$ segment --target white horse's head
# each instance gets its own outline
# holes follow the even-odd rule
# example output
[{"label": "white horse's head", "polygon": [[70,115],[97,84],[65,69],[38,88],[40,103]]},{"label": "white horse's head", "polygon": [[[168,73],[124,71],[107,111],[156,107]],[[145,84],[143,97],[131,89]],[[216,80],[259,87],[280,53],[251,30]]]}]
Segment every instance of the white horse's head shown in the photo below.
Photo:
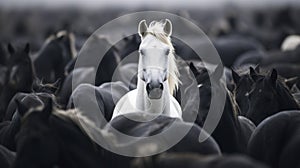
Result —
[{"label": "white horse's head", "polygon": [[178,79],[178,75],[179,75],[174,54],[174,48],[171,42],[172,26],[171,21],[167,19],[159,22],[157,21],[152,21],[148,27],[145,20],[142,20],[139,24],[138,28],[138,32],[141,38],[141,43],[139,49],[139,78],[144,81],[146,85],[145,85],[148,96],[151,99],[160,99],[162,95],[163,91],[168,89],[168,93],[173,94],[174,90],[177,88],[179,80]]}]

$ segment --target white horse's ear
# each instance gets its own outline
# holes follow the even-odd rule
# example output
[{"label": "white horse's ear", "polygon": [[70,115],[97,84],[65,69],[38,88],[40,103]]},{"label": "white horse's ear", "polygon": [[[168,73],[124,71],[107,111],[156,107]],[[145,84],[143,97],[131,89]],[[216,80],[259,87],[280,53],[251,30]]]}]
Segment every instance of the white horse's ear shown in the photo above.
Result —
[{"label": "white horse's ear", "polygon": [[141,37],[144,37],[146,32],[148,28],[146,21],[147,20],[144,20],[140,21],[140,22],[138,26],[138,32]]},{"label": "white horse's ear", "polygon": [[167,36],[171,36],[172,32],[172,24],[170,20],[168,19],[165,20],[164,28],[164,32],[165,32]]}]

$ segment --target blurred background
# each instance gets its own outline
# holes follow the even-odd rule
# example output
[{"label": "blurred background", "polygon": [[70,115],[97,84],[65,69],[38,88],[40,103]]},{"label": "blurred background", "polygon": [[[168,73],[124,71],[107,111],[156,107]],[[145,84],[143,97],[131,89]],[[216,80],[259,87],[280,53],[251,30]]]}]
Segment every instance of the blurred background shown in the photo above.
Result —
[{"label": "blurred background", "polygon": [[[33,51],[38,50],[48,36],[62,29],[68,30],[74,33],[77,39],[76,46],[78,50],[86,38],[102,25],[118,16],[136,11],[149,10],[157,10],[169,12],[182,16],[191,20],[198,25],[211,37],[217,37],[239,32],[259,39],[262,43],[266,43],[265,47],[270,49],[278,47],[279,44],[272,44],[272,38],[263,37],[269,35],[274,36],[270,31],[285,35],[288,34],[299,34],[300,30],[300,21],[297,16],[300,16],[300,0],[201,0],[187,0],[183,1],[163,0],[153,0],[149,1],[133,0],[0,0],[0,41],[3,43],[21,43],[30,42]],[[281,43],[280,39],[275,41],[273,43]]]}]

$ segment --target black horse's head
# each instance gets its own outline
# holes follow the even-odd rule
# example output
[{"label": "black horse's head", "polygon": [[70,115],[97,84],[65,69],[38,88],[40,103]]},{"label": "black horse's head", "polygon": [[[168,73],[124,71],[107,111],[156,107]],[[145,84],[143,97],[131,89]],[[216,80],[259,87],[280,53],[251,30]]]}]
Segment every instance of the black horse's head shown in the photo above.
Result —
[{"label": "black horse's head", "polygon": [[61,31],[48,37],[43,46],[40,50],[35,57],[34,61],[34,65],[36,70],[37,76],[40,79],[42,79],[47,82],[53,82],[59,79],[64,79],[65,76],[64,71],[65,66],[69,63],[69,61],[73,59],[76,55],[74,35],[72,33],[65,31]]},{"label": "black horse's head", "polygon": [[34,69],[31,60],[29,56],[30,48],[29,44],[25,44],[27,45],[23,49],[15,50],[15,49],[10,43],[8,46],[8,50],[10,54],[10,56],[6,64],[5,68],[2,68],[1,75],[1,85],[6,89],[2,89],[0,96],[1,105],[0,106],[0,120],[3,117],[9,102],[14,95],[19,92],[29,92],[31,91],[31,87],[35,77]]},{"label": "black horse's head", "polygon": [[121,58],[122,59],[123,59],[127,56],[133,52],[138,50],[140,42],[141,42],[140,38],[138,34],[134,34],[134,35],[124,37],[120,42],[116,44],[117,49],[118,47],[118,52]]},{"label": "black horse's head", "polygon": [[41,50],[43,50],[42,53],[45,54],[55,54],[57,55],[53,55],[52,58],[56,58],[65,63],[67,62],[74,57],[75,57],[76,52],[74,48],[75,46],[75,38],[73,33],[66,31],[60,31],[55,34],[53,34],[50,36],[48,38],[45,43],[45,47]]},{"label": "black horse's head", "polygon": [[[194,75],[198,85],[197,86],[199,90],[200,101],[197,119],[196,120],[197,122],[201,127],[204,122],[206,118],[211,107],[212,93],[212,89],[213,87],[217,90],[222,88],[223,87],[220,81],[223,75],[223,70],[221,66],[216,67],[215,71],[210,74],[210,76],[208,70],[204,67],[198,66],[194,66],[193,62],[192,64],[191,62],[190,67],[190,68]],[[213,80],[216,82],[212,83],[212,81]]]},{"label": "black horse's head", "polygon": [[7,60],[7,54],[8,56],[6,49],[5,48],[5,44],[4,46],[1,42],[0,45],[0,65],[5,65]]},{"label": "black horse's head", "polygon": [[21,117],[21,128],[19,132],[16,136],[17,151],[17,155],[14,166],[12,166],[16,168],[21,167],[34,167],[39,168],[43,167],[48,168],[53,167],[56,162],[57,162],[59,149],[58,146],[56,133],[51,128],[49,122],[49,117],[52,112],[52,99],[48,99],[47,103],[43,103],[41,106],[33,107],[29,108],[22,103],[18,101],[16,101],[18,108],[18,112]]},{"label": "black horse's head", "polygon": [[249,103],[249,108],[246,116],[250,119],[257,125],[266,118],[279,112],[283,110],[290,110],[299,108],[296,102],[286,86],[278,79],[277,71],[274,68],[271,73],[268,75],[263,76],[258,74],[254,71],[250,71],[250,75],[254,83],[251,90],[248,95]]},{"label": "black horse's head", "polygon": [[46,83],[46,84],[41,81],[42,80],[36,79],[32,85],[32,88],[33,92],[40,93],[54,94],[52,95],[56,94],[59,89],[61,82],[62,81],[58,80],[54,83]]},{"label": "black horse's head", "polygon": [[210,107],[211,97],[211,84],[209,79],[209,75],[207,69],[204,67],[195,66],[193,63],[190,63],[190,69],[194,75],[197,82],[197,86],[199,90],[200,101],[199,106],[198,114],[196,120],[197,124],[198,124],[201,126],[203,126],[203,124],[207,115],[208,111]]},{"label": "black horse's head", "polygon": [[[190,67],[196,78],[198,83],[198,86],[200,98],[200,102],[198,115],[196,120],[199,125],[203,127],[204,130],[211,129],[207,127],[212,127],[214,123],[216,124],[214,129],[210,132],[212,136],[218,143],[222,152],[229,153],[241,152],[245,151],[244,140],[241,138],[243,135],[239,133],[240,127],[238,123],[237,115],[239,114],[239,109],[230,91],[226,87],[225,82],[223,78],[223,66],[218,65],[213,72],[208,76],[208,72],[202,71],[195,68],[191,63]],[[222,96],[224,99],[223,101]]]},{"label": "black horse's head", "polygon": [[7,87],[18,90],[22,90],[25,88],[31,88],[34,78],[34,71],[33,66],[31,60],[29,56],[30,50],[30,45],[27,43],[23,50],[17,50],[16,52],[13,46],[9,44],[8,46],[9,54],[10,52],[10,57],[7,63],[7,73],[6,77],[7,81],[6,80]]},{"label": "black horse's head", "polygon": [[60,47],[62,51],[62,57],[65,64],[70,60],[76,56],[75,43],[75,37],[73,33],[66,31],[61,31],[56,34],[57,38],[54,40]]},{"label": "black horse's head", "polygon": [[[246,115],[247,112],[249,107],[248,97],[249,91],[250,91],[253,84],[253,80],[251,78],[249,74],[243,74],[241,75],[236,72],[237,71],[232,70],[232,76],[235,87],[233,91],[234,97],[240,109],[240,111],[242,115]],[[251,66],[250,71],[256,71],[259,69],[253,69]]]}]

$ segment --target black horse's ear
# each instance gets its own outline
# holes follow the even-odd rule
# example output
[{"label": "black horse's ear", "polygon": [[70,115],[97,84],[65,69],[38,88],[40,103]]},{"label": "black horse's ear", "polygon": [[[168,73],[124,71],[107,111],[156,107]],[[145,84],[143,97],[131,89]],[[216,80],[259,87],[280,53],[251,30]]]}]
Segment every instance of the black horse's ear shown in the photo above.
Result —
[{"label": "black horse's ear", "polygon": [[131,40],[132,37],[130,36],[128,36],[124,34],[122,34],[123,38],[123,40],[127,42]]},{"label": "black horse's ear", "polygon": [[35,78],[33,82],[31,88],[33,93],[34,92],[35,92],[39,90],[40,88],[40,80],[37,78]]},{"label": "black horse's ear", "polygon": [[24,115],[28,110],[28,109],[25,105],[20,102],[20,100],[16,99],[14,100],[17,106],[18,112],[21,116],[25,116]]},{"label": "black horse's ear", "polygon": [[63,80],[59,79],[57,80],[52,84],[54,86],[52,87],[59,88],[62,82],[61,81]]},{"label": "black horse's ear", "polygon": [[273,69],[270,76],[270,82],[271,80],[272,84],[276,84],[276,79],[277,81],[278,74],[276,69]]},{"label": "black horse's ear", "polygon": [[258,65],[253,69],[258,73],[260,73],[260,66]]},{"label": "black horse's ear", "polygon": [[232,69],[231,68],[232,76],[233,80],[236,85],[240,80],[241,77],[240,77],[238,73],[237,73]]},{"label": "black horse's ear", "polygon": [[290,88],[291,93],[299,93],[300,91],[300,89],[298,88],[296,84],[294,84],[291,88],[291,90]]},{"label": "black horse's ear", "polygon": [[63,35],[62,35],[58,37],[57,38],[58,41],[62,41],[63,40],[65,36]]},{"label": "black horse's ear", "polygon": [[252,81],[257,81],[258,77],[258,75],[254,69],[252,68],[254,67],[250,67],[250,77],[254,80]]},{"label": "black horse's ear", "polygon": [[140,43],[140,39],[138,35],[136,34],[134,35],[133,36],[132,41],[135,43]]},{"label": "black horse's ear", "polygon": [[54,93],[52,94],[56,94],[58,91],[60,87],[62,82],[61,81],[63,80],[59,79],[56,81],[52,84],[51,83],[52,87],[52,90],[50,90]]},{"label": "black horse's ear", "polygon": [[15,50],[11,43],[8,43],[7,50],[8,48],[8,51],[11,55],[15,53]]},{"label": "black horse's ear", "polygon": [[28,43],[26,43],[24,50],[25,53],[29,54],[30,50],[30,44]]},{"label": "black horse's ear", "polygon": [[195,76],[199,73],[193,62],[190,62],[189,67],[192,72]]},{"label": "black horse's ear", "polygon": [[293,77],[291,78],[285,79],[284,82],[288,87],[288,88],[292,88],[299,80],[299,78],[297,77]]},{"label": "black horse's ear", "polygon": [[53,109],[53,102],[52,98],[49,98],[47,102],[45,104],[44,109],[42,114],[43,118],[47,120],[51,114]]}]

